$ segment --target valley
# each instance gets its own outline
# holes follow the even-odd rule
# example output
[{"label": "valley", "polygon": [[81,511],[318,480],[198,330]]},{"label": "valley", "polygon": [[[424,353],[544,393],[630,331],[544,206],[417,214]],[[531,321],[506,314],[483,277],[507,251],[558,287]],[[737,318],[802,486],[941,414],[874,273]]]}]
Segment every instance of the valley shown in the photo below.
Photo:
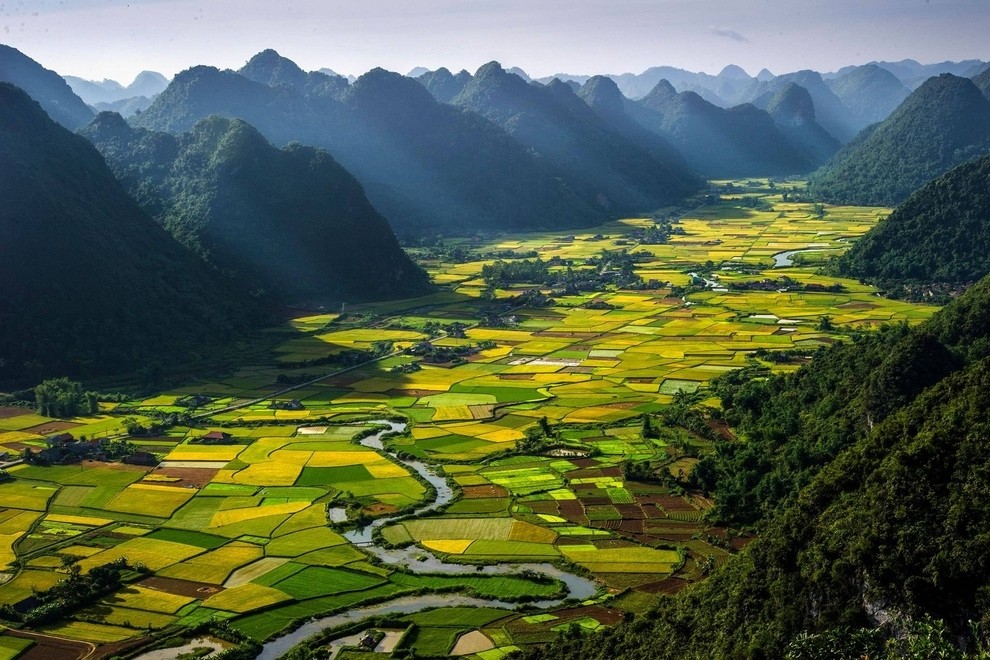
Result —
[{"label": "valley", "polygon": [[[821,205],[807,200],[805,181],[715,180],[695,204],[588,228],[426,240],[406,250],[438,287],[427,296],[312,311],[264,331],[267,349],[230,372],[169,384],[143,398],[104,403],[93,413],[58,420],[17,405],[0,409],[0,454],[7,453],[7,480],[0,483],[0,601],[37,622],[32,631],[0,635],[0,658],[16,656],[29,643],[36,654],[55,642],[95,647],[100,658],[203,633],[256,652],[300,625],[325,637],[292,650],[292,658],[313,657],[331,629],[350,636],[373,626],[399,636],[397,649],[429,657],[457,653],[489,660],[554,639],[560,631],[607,628],[704,578],[755,539],[750,529],[714,524],[712,498],[702,493],[692,472],[700,460],[741,439],[721,419],[712,380],[741,368],[765,375],[797,371],[821,348],[856,341],[884,323],[918,324],[932,317],[938,307],[883,298],[869,284],[829,275],[828,262],[891,213],[887,208]],[[38,596],[75,570],[114,565],[117,573],[93,600],[53,612]],[[111,438],[129,442],[128,461],[105,462],[88,443]],[[18,456],[50,449],[81,453],[83,460],[48,466]]]}]

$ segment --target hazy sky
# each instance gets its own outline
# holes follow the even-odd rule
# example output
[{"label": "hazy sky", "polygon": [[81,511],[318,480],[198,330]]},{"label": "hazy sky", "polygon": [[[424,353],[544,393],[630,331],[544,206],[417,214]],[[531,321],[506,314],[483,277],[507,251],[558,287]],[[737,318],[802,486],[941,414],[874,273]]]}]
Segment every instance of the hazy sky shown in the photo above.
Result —
[{"label": "hazy sky", "polygon": [[474,69],[492,59],[539,76],[554,73],[622,73],[664,64],[713,73],[734,62],[753,74],[765,66],[777,74],[808,67],[827,72],[848,64],[909,58],[924,62],[990,58],[990,0],[269,0],[0,0],[0,43],[10,44],[58,73],[128,81],[143,68],[171,74],[198,63],[237,69],[254,53],[272,47],[310,71],[325,66],[346,74],[358,74],[377,66],[404,73],[415,66]]}]

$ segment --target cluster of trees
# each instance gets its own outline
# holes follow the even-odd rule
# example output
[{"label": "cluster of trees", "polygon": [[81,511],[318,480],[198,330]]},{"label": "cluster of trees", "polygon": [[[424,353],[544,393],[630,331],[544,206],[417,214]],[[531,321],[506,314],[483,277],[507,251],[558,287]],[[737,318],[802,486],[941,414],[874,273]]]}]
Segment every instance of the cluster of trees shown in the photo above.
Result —
[{"label": "cluster of trees", "polygon": [[0,607],[0,618],[30,626],[39,625],[56,621],[77,610],[92,604],[120,587],[124,573],[133,570],[147,570],[140,566],[131,566],[125,558],[120,558],[110,563],[94,567],[87,574],[82,574],[78,566],[74,564],[69,566],[68,575],[49,589],[34,592],[30,608],[22,612],[9,604]]},{"label": "cluster of trees", "polygon": [[514,283],[543,283],[549,278],[549,265],[541,259],[531,260],[516,260],[510,261],[498,260],[491,264],[487,264],[482,267],[481,276],[487,285],[494,287],[502,287]]},{"label": "cluster of trees", "polygon": [[395,345],[390,340],[374,341],[370,349],[348,349],[329,355],[302,361],[280,363],[279,367],[285,369],[292,369],[309,366],[334,365],[341,367],[349,367],[364,363],[392,353]]},{"label": "cluster of trees", "polygon": [[84,391],[81,383],[71,380],[67,377],[46,380],[35,386],[34,391],[36,407],[36,411],[41,415],[60,418],[98,413],[99,394],[93,391]]},{"label": "cluster of trees", "polygon": [[420,357],[426,363],[438,364],[463,362],[466,357],[477,353],[482,350],[496,348],[496,343],[491,340],[483,340],[474,345],[439,346],[427,341],[420,342],[411,346],[405,350],[406,354]]},{"label": "cluster of trees", "polygon": [[677,226],[668,219],[657,219],[653,225],[642,230],[630,232],[629,237],[638,241],[642,244],[651,245],[666,244],[672,235],[683,235],[686,233],[683,227]]}]

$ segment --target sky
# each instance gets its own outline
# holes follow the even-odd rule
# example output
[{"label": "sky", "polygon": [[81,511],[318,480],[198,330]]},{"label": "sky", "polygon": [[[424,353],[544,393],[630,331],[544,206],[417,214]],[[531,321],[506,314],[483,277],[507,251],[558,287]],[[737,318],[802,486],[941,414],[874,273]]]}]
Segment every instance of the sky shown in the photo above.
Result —
[{"label": "sky", "polygon": [[491,59],[522,68],[534,77],[560,73],[581,74],[639,72],[658,64],[717,74],[726,64],[735,63],[754,75],[764,67],[776,74],[808,68],[825,71],[876,60],[914,59],[924,63],[969,59],[990,60],[990,0],[0,0],[0,42],[14,47],[58,73],[93,79],[111,78],[126,83],[142,70],[155,70],[170,76],[197,63],[236,69],[257,52],[271,47],[309,71],[325,67],[354,76],[378,66],[405,74],[414,67],[474,70]]}]

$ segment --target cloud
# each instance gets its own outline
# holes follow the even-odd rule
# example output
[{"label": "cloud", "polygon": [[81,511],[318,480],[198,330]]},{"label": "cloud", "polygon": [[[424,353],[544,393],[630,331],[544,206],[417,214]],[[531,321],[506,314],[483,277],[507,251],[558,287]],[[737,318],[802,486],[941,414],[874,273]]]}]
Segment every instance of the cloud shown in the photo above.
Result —
[{"label": "cloud", "polygon": [[710,32],[716,36],[729,39],[738,42],[744,43],[749,41],[749,39],[738,32],[730,29],[714,26],[710,26]]}]

